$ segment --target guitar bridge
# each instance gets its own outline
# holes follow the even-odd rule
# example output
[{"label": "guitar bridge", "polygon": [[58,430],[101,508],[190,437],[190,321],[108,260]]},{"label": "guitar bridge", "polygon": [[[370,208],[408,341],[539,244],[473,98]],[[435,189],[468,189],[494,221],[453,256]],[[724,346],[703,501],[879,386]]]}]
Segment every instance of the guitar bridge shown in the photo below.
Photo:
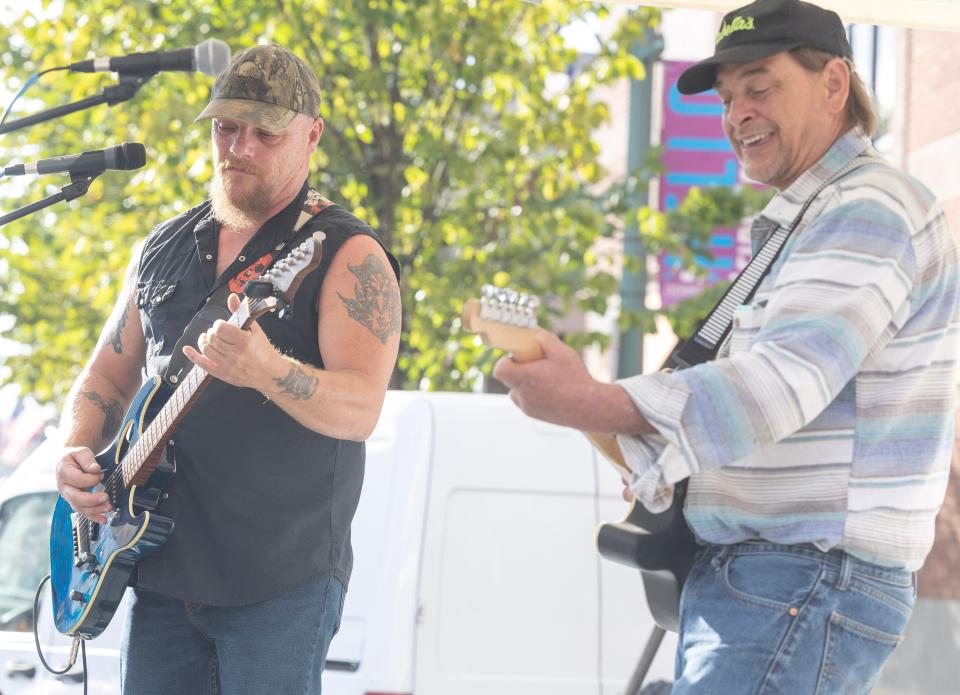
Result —
[{"label": "guitar bridge", "polygon": [[97,562],[95,554],[91,552],[90,542],[99,538],[99,525],[89,521],[74,511],[71,515],[73,534],[75,567],[81,567],[88,565],[92,568],[96,568]]}]

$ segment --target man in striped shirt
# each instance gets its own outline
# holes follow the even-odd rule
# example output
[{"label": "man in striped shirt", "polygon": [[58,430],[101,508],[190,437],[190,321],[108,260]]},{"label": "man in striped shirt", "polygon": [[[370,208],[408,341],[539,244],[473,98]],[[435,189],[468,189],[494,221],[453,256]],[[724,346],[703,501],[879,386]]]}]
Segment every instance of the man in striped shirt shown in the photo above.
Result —
[{"label": "man in striped shirt", "polygon": [[730,334],[715,360],[684,370],[628,378],[611,385],[592,380],[577,355],[549,333],[539,332],[545,359],[521,365],[503,358],[493,372],[511,388],[511,397],[530,415],[579,429],[615,433],[630,469],[629,489],[652,512],[669,507],[675,483],[689,478],[684,516],[702,546],[682,592],[675,693],[868,693],[904,631],[915,600],[914,576],[933,544],[934,522],[945,492],[951,457],[960,328],[960,283],[957,250],[942,211],[927,189],[880,158],[869,142],[877,120],[867,90],[856,75],[842,22],[836,14],[797,0],[760,0],[724,16],[714,56],[689,68],[677,85],[687,95],[715,88],[724,102],[724,129],[747,175],[779,190],[753,228],[758,235],[797,224],[784,249],[749,303],[736,309]]}]

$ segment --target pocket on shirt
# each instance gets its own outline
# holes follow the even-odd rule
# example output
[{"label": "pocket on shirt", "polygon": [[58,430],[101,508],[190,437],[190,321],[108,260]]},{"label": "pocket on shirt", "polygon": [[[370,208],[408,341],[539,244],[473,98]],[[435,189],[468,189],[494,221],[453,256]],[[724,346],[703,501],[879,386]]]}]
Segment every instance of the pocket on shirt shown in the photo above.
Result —
[{"label": "pocket on shirt", "polygon": [[729,355],[734,355],[748,351],[754,338],[762,327],[765,308],[764,303],[754,305],[740,305],[734,311],[731,329],[731,335],[729,343]]},{"label": "pocket on shirt", "polygon": [[[138,282],[136,293],[136,302],[137,306],[147,319],[144,323],[144,333],[152,354],[160,353],[172,337],[166,334],[167,319],[172,303],[172,299],[177,287],[178,281],[152,280]],[[178,337],[174,337],[171,345],[177,341]]]}]

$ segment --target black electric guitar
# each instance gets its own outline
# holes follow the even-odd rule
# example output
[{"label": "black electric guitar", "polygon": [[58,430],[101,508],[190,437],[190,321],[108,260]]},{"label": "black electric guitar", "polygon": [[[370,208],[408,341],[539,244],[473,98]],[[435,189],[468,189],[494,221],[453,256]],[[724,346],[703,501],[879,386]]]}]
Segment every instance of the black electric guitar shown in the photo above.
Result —
[{"label": "black electric guitar", "polygon": [[[113,508],[102,525],[76,514],[62,497],[58,498],[53,514],[50,541],[52,601],[56,628],[63,634],[90,639],[101,634],[115,614],[136,563],[163,546],[173,528],[174,520],[154,512],[175,469],[171,435],[212,377],[195,365],[172,391],[157,375],[141,386],[125,416],[116,439],[96,458],[103,472],[101,487],[108,495]],[[247,282],[243,302],[228,322],[245,329],[266,312],[287,309],[305,276],[321,263],[323,232],[316,232],[258,279]]]},{"label": "black electric guitar", "polygon": [[[596,534],[596,545],[602,557],[640,569],[649,610],[656,623],[664,629],[676,631],[679,623],[679,603],[682,586],[690,570],[698,546],[682,515],[687,481],[675,485],[673,502],[669,509],[659,514],[651,513],[637,501],[633,501],[630,510],[620,521],[600,524]],[[539,300],[533,296],[489,286],[484,286],[481,299],[467,299],[462,314],[462,324],[467,330],[478,333],[485,344],[511,352],[514,359],[521,362],[539,359],[543,352],[531,329],[537,326],[536,316]],[[607,433],[583,432],[624,479],[629,471],[615,437]]]}]

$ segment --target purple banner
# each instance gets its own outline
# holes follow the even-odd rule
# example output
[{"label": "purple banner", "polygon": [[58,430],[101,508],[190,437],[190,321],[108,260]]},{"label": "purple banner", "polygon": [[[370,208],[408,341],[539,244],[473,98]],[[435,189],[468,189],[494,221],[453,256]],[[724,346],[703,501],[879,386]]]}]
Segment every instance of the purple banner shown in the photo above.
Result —
[{"label": "purple banner", "polygon": [[[665,61],[664,69],[663,127],[661,137],[665,170],[660,180],[659,209],[667,213],[681,204],[691,187],[734,186],[740,179],[740,169],[732,149],[722,130],[722,104],[714,91],[690,96],[681,95],[676,88],[678,76],[692,63]],[[708,272],[705,278],[696,278],[678,257],[661,253],[659,278],[662,306],[668,306],[701,293],[706,287],[720,281],[734,278],[750,259],[749,229],[740,233],[734,228],[713,230],[707,248],[710,256],[697,257],[697,264]]]}]

